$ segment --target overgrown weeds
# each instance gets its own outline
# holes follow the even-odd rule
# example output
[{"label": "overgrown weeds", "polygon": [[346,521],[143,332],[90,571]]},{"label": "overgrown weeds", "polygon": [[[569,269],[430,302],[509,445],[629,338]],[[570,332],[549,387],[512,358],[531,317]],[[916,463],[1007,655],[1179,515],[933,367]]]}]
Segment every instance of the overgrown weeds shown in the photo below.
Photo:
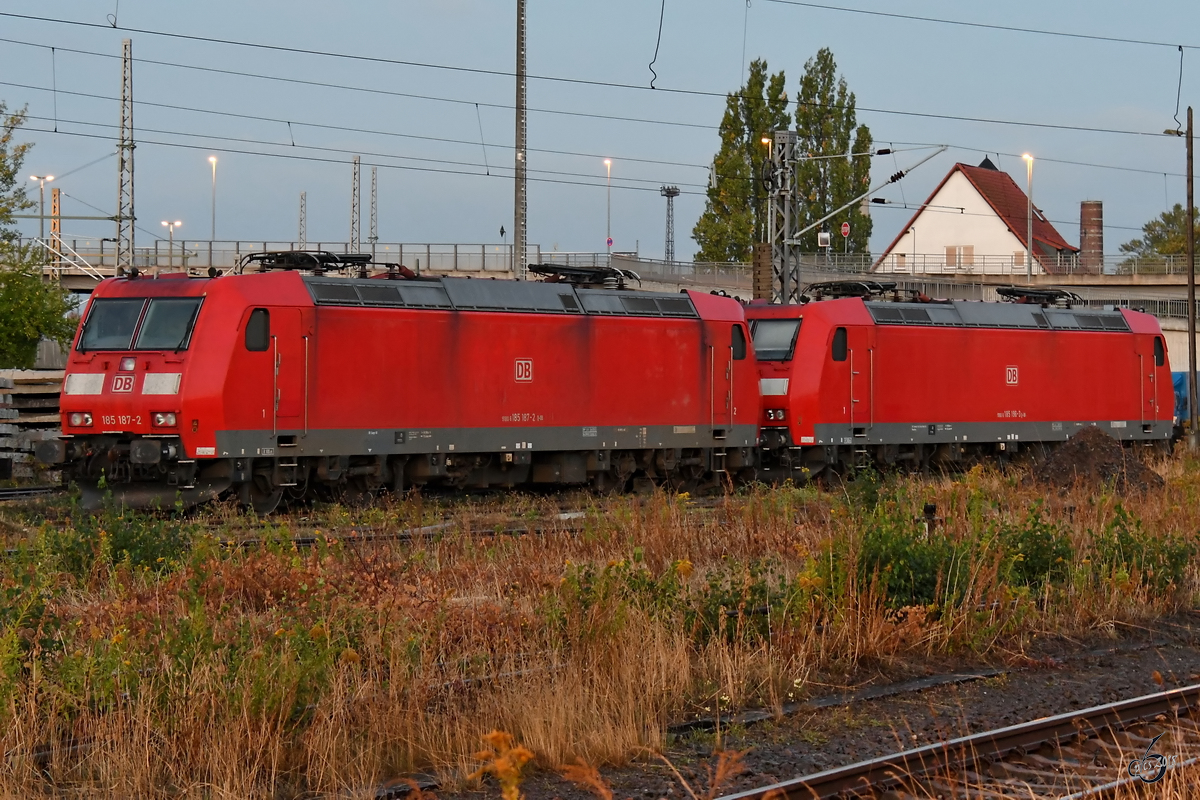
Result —
[{"label": "overgrown weeds", "polygon": [[[809,681],[934,656],[985,657],[997,642],[1018,653],[1033,632],[1081,633],[1104,621],[1146,621],[1189,604],[1195,597],[1200,468],[1182,460],[1167,464],[1168,487],[1159,494],[1125,500],[1082,492],[1044,499],[1009,475],[982,469],[934,480],[865,474],[834,493],[807,487],[751,487],[705,506],[682,494],[615,498],[518,496],[450,502],[414,496],[360,512],[332,505],[258,524],[218,507],[190,521],[109,509],[92,518],[67,509],[8,511],[10,553],[0,571],[0,794],[84,791],[101,795],[285,797],[313,793],[369,794],[378,782],[420,769],[467,776],[479,739],[493,729],[512,731],[517,739],[491,742],[496,768],[520,762],[514,741],[522,742],[542,765],[618,762],[659,746],[669,721],[749,705],[774,707],[809,693]],[[409,530],[445,524],[409,541],[363,543],[354,532]],[[302,531],[318,543],[298,550],[290,539]],[[560,519],[563,505],[582,510],[583,517]],[[254,538],[253,548],[226,546],[236,538]],[[538,533],[510,535],[520,525]]]}]

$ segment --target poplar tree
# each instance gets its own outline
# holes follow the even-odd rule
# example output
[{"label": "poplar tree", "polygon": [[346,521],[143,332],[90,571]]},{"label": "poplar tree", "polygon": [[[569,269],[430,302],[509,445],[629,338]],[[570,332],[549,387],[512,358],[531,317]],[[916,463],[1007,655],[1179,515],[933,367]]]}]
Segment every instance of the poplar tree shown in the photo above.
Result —
[{"label": "poplar tree", "polygon": [[[803,229],[870,189],[870,154],[874,142],[867,125],[856,125],[855,94],[849,91],[845,79],[838,76],[834,56],[828,48],[822,48],[806,64],[800,82],[796,113],[797,133],[797,177],[801,198],[798,229]],[[818,252],[817,233],[822,229],[830,231],[834,252],[868,253],[872,222],[857,203],[821,226],[801,237],[801,250],[808,252]],[[844,221],[851,225],[849,241],[843,242],[839,228]]]},{"label": "poplar tree", "polygon": [[727,96],[726,108],[719,130],[721,145],[714,159],[705,209],[695,226],[692,234],[699,247],[695,261],[746,262],[750,260],[754,243],[765,239],[768,199],[762,180],[764,163],[769,157],[769,149],[762,144],[762,139],[791,124],[784,71],[769,76],[767,61],[759,59],[751,63],[746,85],[738,92]]}]

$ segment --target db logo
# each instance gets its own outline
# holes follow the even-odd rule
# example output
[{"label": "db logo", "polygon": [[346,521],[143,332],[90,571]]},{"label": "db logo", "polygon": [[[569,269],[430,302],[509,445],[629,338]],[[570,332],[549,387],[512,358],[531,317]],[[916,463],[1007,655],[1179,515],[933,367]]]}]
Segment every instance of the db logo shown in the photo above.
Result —
[{"label": "db logo", "polygon": [[134,387],[135,377],[132,375],[117,375],[113,377],[112,388],[112,393],[131,393]]},{"label": "db logo", "polygon": [[515,380],[518,382],[533,382],[533,363],[532,359],[515,359]]},{"label": "db logo", "polygon": [[1018,385],[1018,366],[1006,366],[1006,385]]}]

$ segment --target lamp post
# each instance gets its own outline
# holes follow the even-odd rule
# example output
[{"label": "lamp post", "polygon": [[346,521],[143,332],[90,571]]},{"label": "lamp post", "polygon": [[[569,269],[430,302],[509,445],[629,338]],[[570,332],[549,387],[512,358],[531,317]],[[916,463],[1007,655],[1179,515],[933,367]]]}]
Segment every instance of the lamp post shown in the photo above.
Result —
[{"label": "lamp post", "polygon": [[212,167],[212,182],[211,205],[211,235],[210,240],[215,242],[215,218],[216,196],[216,176],[217,158],[211,155],[208,159]]},{"label": "lamp post", "polygon": [[161,224],[166,227],[168,227],[169,233],[169,268],[173,268],[173,234],[176,227],[181,227],[182,222],[177,220],[172,222],[168,221],[162,221]]},{"label": "lamp post", "polygon": [[1032,193],[1033,157],[1026,152],[1022,157],[1027,163],[1027,254],[1026,261],[1027,283],[1032,284],[1034,243],[1033,238],[1033,212]]},{"label": "lamp post", "polygon": [[607,207],[606,240],[606,248],[608,256],[608,264],[611,265],[612,240],[611,233],[611,159],[605,159],[604,162],[607,172]]},{"label": "lamp post", "polygon": [[45,237],[44,224],[45,226],[45,209],[44,186],[45,182],[54,180],[54,175],[49,175],[41,176],[31,175],[29,179],[39,181],[40,193],[40,208],[39,231],[39,238],[44,241]]}]

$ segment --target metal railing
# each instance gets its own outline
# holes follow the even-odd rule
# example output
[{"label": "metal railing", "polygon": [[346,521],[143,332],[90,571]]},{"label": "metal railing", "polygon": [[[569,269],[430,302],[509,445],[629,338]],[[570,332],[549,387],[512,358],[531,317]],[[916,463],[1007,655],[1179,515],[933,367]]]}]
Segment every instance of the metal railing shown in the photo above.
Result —
[{"label": "metal railing", "polygon": [[[354,252],[348,242],[307,242],[303,248],[295,241],[246,240],[230,241],[158,240],[151,246],[134,248],[133,265],[142,270],[206,270],[210,267],[232,269],[247,253],[275,250],[322,250],[339,254]],[[358,251],[372,254],[377,263],[401,263],[417,271],[512,273],[514,246],[509,244],[403,243],[363,243]],[[50,255],[57,269],[64,275],[110,276],[115,273],[116,263],[115,243],[105,239],[63,238],[57,252]],[[599,266],[607,263],[608,253],[573,253],[542,250],[541,245],[527,246],[527,263],[549,262]],[[24,241],[46,247],[37,239]]]},{"label": "metal railing", "polygon": [[[884,258],[871,262],[871,270],[880,273],[910,274],[1003,275],[1025,276],[1026,270],[1024,253],[1015,253],[1006,255],[960,254],[952,256],[945,253],[919,254],[893,252]],[[1035,259],[1034,275],[1185,275],[1187,268],[1186,255],[1157,255],[1149,256],[1107,255],[1099,259],[1074,254],[1051,257],[1041,256]],[[854,264],[855,255],[851,254],[847,259]],[[859,263],[870,256],[859,256]],[[833,263],[839,262],[835,255]]]}]

